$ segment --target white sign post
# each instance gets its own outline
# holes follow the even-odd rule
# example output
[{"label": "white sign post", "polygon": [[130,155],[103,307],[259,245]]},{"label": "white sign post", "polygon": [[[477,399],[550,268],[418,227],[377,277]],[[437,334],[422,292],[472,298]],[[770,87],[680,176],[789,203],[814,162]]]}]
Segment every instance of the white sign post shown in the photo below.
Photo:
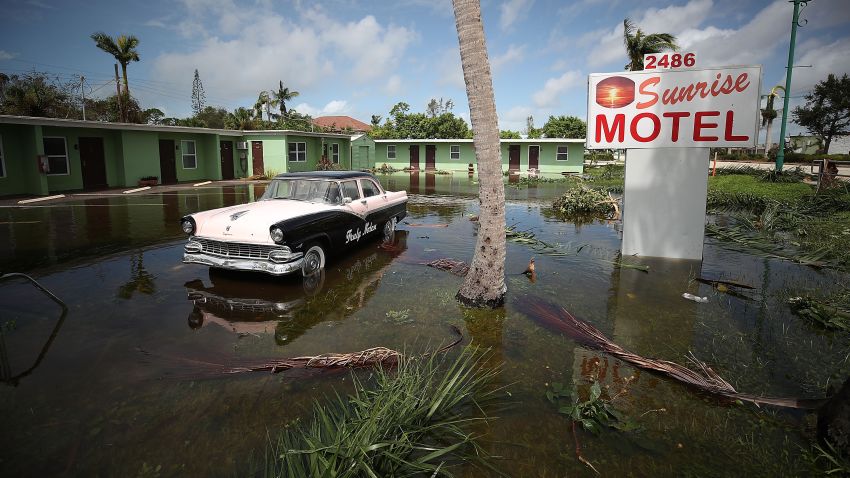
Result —
[{"label": "white sign post", "polygon": [[702,257],[709,157],[709,147],[753,147],[757,139],[761,69],[758,65],[687,70],[641,71],[589,75],[587,147],[591,149],[627,149],[624,202],[622,254],[698,260]]}]

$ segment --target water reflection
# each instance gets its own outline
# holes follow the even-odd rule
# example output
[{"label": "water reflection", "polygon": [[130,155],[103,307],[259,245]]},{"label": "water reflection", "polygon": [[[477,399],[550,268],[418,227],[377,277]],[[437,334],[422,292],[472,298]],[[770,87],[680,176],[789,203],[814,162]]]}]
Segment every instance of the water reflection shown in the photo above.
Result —
[{"label": "water reflection", "polygon": [[150,295],[156,291],[155,276],[147,271],[144,266],[144,253],[140,252],[130,257],[130,279],[120,287],[117,293],[118,297],[124,299],[130,299],[135,291],[143,294]]},{"label": "water reflection", "polygon": [[334,264],[332,262],[326,272],[302,279],[300,275],[281,278],[242,272],[209,269],[209,287],[199,278],[183,284],[194,307],[188,317],[188,327],[195,329],[214,324],[236,334],[263,334],[274,333],[276,343],[284,345],[299,337],[318,323],[344,319],[365,306],[378,288],[385,272],[395,259],[407,251],[407,231],[398,230],[386,243],[372,243]]}]

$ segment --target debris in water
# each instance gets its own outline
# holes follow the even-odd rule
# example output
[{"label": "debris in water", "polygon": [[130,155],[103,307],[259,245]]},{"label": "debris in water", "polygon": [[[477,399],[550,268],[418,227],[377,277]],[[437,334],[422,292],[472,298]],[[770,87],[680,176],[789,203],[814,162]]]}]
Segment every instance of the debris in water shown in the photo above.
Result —
[{"label": "debris in water", "polygon": [[407,223],[405,224],[409,227],[426,228],[444,228],[449,227],[447,223],[428,224],[418,223]]},{"label": "debris in water", "polygon": [[529,262],[527,267],[523,274],[528,275],[533,275],[535,272],[535,262],[534,257],[532,257]]},{"label": "debris in water", "polygon": [[431,267],[446,271],[458,276],[465,276],[469,270],[469,265],[462,261],[456,260],[449,258],[442,258],[424,264]]},{"label": "debris in water", "polygon": [[682,294],[683,298],[694,301],[694,302],[703,303],[708,303],[708,298],[706,297],[700,297],[686,292]]}]

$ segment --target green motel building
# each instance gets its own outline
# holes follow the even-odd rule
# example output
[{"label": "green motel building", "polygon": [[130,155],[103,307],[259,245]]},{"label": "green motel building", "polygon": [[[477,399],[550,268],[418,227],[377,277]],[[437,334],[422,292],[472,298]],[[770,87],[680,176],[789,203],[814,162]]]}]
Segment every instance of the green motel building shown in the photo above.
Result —
[{"label": "green motel building", "polygon": [[[470,165],[476,165],[473,139],[376,139],[374,149],[374,163],[377,168],[385,164],[397,169],[459,171],[467,172]],[[502,170],[508,172],[524,173],[529,172],[565,174],[579,174],[583,172],[585,139],[542,138],[538,139],[501,139]]]},{"label": "green motel building", "polygon": [[243,131],[171,126],[132,124],[0,115],[0,196],[45,195],[70,191],[84,191],[136,187],[143,178],[156,177],[158,184],[171,184],[242,178],[266,172],[314,171],[323,157],[345,169],[352,169],[350,135],[283,130]]}]

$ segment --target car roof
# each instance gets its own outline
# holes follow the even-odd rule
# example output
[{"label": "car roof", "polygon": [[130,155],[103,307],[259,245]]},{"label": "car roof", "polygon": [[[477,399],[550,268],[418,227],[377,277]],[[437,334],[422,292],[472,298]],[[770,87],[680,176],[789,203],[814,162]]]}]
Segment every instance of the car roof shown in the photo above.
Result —
[{"label": "car roof", "polygon": [[358,171],[312,171],[308,172],[296,172],[279,174],[274,178],[285,179],[299,178],[304,179],[323,179],[340,180],[365,177],[377,180],[374,175],[366,172]]}]

